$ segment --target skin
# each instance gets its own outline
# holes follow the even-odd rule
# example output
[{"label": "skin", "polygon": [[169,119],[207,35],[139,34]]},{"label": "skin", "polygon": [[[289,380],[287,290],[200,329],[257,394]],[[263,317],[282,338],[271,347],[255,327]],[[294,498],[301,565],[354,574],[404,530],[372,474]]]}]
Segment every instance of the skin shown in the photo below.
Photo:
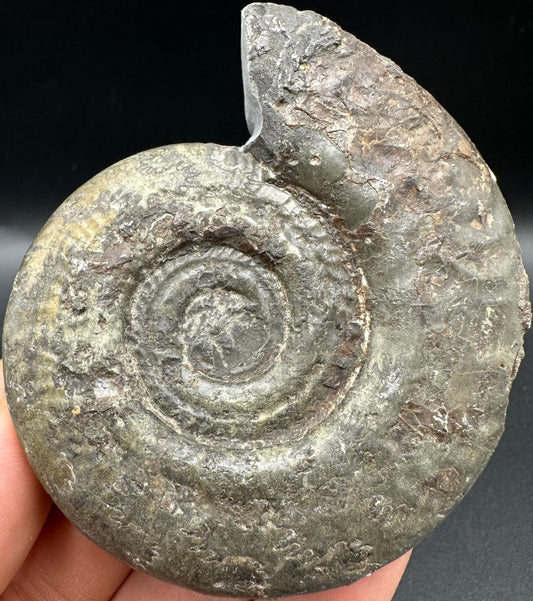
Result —
[{"label": "skin", "polygon": [[[159,601],[206,601],[219,599],[188,590],[133,571],[127,566],[96,546],[73,526],[54,505],[39,483],[26,460],[9,415],[4,389],[2,363],[0,360],[0,445],[1,453],[0,486],[0,601],[148,601],[152,599]],[[298,597],[299,601],[391,601],[409,560],[410,552],[372,574],[348,586]],[[291,601],[297,597],[286,597],[287,601]]]}]

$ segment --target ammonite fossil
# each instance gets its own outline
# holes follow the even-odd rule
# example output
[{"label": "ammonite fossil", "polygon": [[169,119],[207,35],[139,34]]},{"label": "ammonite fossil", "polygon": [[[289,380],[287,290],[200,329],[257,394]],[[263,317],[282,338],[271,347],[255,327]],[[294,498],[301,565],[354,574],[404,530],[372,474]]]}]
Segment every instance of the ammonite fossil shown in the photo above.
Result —
[{"label": "ammonite fossil", "polygon": [[522,355],[522,338],[530,317],[525,275],[511,219],[493,175],[465,134],[440,105],[392,62],[318,14],[270,4],[252,4],[244,10],[242,39],[246,116],[252,138],[241,148],[202,144],[173,145],[143,152],[108,168],[80,188],[57,210],[30,248],[13,288],[5,326],[4,351],[8,399],[16,427],[33,468],[60,508],[84,533],[133,567],[199,591],[235,596],[272,597],[319,590],[351,582],[399,556],[435,527],[467,491],[488,460],[502,432],[509,389]]}]

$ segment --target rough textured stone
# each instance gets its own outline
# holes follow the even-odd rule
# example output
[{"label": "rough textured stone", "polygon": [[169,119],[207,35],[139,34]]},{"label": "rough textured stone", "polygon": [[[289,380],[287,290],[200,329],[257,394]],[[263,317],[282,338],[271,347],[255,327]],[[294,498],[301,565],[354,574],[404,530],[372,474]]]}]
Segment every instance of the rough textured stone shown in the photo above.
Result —
[{"label": "rough textured stone", "polygon": [[247,118],[252,137],[243,149],[193,144],[170,146],[144,152],[110,167],[79,189],[59,208],[30,248],[14,286],[5,324],[4,351],[8,399],[14,422],[32,466],[60,508],[85,534],[135,568],[203,592],[250,597],[269,597],[319,590],[351,582],[399,556],[434,528],[463,496],[487,462],[502,432],[509,389],[522,354],[522,337],[530,318],[526,279],[510,216],[494,177],[464,133],[432,97],[390,61],[321,16],[283,6],[253,4],[243,12],[243,65]]}]

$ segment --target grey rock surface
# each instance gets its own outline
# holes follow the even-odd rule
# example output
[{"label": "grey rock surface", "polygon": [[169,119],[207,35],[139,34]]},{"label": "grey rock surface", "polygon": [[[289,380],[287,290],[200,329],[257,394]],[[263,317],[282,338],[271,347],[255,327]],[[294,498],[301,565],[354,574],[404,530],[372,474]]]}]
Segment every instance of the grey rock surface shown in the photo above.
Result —
[{"label": "grey rock surface", "polygon": [[322,16],[272,4],[252,4],[243,11],[243,71],[247,120],[252,137],[243,149],[195,144],[168,146],[135,155],[107,169],[74,193],[56,212],[32,245],[17,278],[7,312],[3,341],[8,399],[16,427],[33,468],[62,511],[89,537],[137,569],[203,592],[248,597],[272,597],[319,590],[351,582],[399,556],[435,527],[468,490],[485,465],[502,433],[509,390],[522,354],[522,338],[530,318],[526,278],[511,218],[492,174],[462,130],[435,100],[391,62]]}]

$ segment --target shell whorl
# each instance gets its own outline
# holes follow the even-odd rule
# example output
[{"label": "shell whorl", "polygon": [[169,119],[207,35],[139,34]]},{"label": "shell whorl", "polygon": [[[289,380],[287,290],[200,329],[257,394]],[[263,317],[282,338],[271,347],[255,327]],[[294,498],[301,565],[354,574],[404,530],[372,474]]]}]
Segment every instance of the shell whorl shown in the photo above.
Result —
[{"label": "shell whorl", "polygon": [[[151,248],[142,262],[146,278],[135,290],[129,322],[132,332],[131,343],[136,352],[152,409],[181,435],[190,434],[209,448],[222,444],[241,451],[297,440],[331,413],[353,384],[366,350],[369,317],[364,304],[365,286],[350,249],[321,215],[315,215],[286,191],[266,182],[264,170],[256,167],[253,158],[237,150],[210,146],[183,149],[184,170],[208,170],[217,187],[213,193],[207,186],[199,186],[193,198],[166,209],[174,241],[166,252],[159,247]],[[143,240],[131,253],[138,258],[145,252]],[[236,182],[226,181],[228,169],[237,172]],[[160,204],[156,195],[152,201],[159,221]],[[140,219],[123,210],[121,220]],[[182,149],[170,148],[171,161]]]},{"label": "shell whorl", "polygon": [[529,319],[525,277],[511,219],[492,174],[462,130],[434,99],[391,62],[322,16],[277,5],[253,3],[242,12],[242,47],[246,116],[252,137],[242,149],[205,144],[174,145],[146,151],[113,165],[80,188],[57,211],[32,246],[19,273],[8,309],[3,342],[9,406],[31,464],[64,513],[95,541],[137,569],[199,591],[244,597],[275,597],[346,585],[400,555],[436,526],[471,486],[495,447],[502,430],[509,389],[521,356],[522,336]]}]

